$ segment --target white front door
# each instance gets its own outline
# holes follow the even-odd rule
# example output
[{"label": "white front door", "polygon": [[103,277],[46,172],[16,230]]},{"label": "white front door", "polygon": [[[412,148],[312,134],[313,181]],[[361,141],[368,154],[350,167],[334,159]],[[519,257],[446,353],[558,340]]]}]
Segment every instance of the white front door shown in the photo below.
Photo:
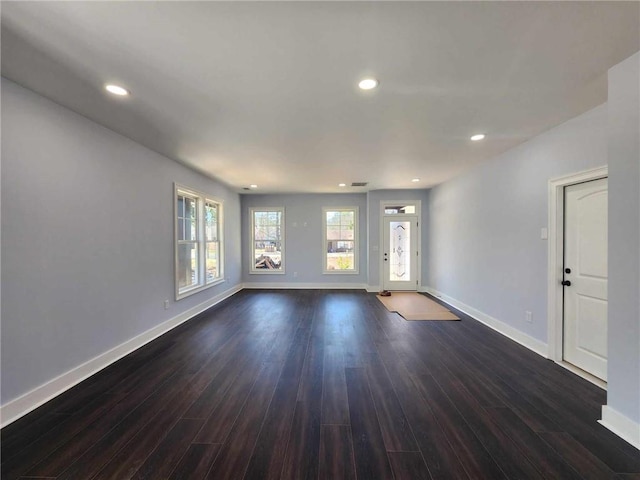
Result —
[{"label": "white front door", "polygon": [[565,187],[565,210],[564,289],[564,316],[563,359],[603,380],[607,379],[607,289],[608,277],[607,254],[608,232],[608,180],[606,178]]},{"label": "white front door", "polygon": [[417,290],[418,268],[418,243],[417,239],[418,223],[418,217],[411,215],[400,215],[396,216],[383,216],[383,290],[408,290],[413,291]]}]

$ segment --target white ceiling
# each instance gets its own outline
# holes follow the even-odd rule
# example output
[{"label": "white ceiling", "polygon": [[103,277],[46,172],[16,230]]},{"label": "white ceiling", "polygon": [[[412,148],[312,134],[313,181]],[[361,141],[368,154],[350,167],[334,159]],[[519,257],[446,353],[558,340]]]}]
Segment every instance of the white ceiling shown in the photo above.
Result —
[{"label": "white ceiling", "polygon": [[[370,188],[424,188],[440,183],[606,100],[606,70],[640,49],[640,2],[67,2],[2,2],[2,75],[151,148],[223,181],[238,191],[252,183],[260,184],[257,192],[317,192],[362,191],[367,189],[336,186],[339,182],[366,181]],[[117,82],[133,92],[129,99],[116,99],[103,91],[104,82]],[[382,82],[375,92],[358,91],[357,81],[368,74]],[[487,133],[485,142],[470,142],[470,134]]]}]

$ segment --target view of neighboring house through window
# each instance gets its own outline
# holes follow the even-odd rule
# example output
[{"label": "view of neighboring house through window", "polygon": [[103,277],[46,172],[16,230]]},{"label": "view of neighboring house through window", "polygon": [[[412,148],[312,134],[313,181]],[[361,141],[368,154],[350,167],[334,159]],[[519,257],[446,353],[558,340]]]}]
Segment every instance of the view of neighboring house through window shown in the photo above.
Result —
[{"label": "view of neighboring house through window", "polygon": [[252,222],[252,262],[251,273],[284,273],[284,208],[266,208],[256,209],[252,208],[250,211]]},{"label": "view of neighboring house through window", "polygon": [[323,224],[324,236],[324,273],[357,273],[358,269],[357,260],[357,235],[358,211],[357,207],[350,207],[346,208],[323,208],[323,214],[324,220]]},{"label": "view of neighboring house through window", "polygon": [[201,193],[175,185],[175,229],[176,233],[175,244],[176,299],[183,298],[222,281],[222,237],[221,224],[222,204]]}]

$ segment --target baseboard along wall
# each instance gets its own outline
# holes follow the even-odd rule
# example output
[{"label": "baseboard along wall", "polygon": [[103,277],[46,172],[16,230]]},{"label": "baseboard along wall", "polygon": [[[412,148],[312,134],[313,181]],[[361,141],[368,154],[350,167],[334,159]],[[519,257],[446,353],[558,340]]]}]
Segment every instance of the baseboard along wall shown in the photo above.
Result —
[{"label": "baseboard along wall", "polygon": [[190,319],[242,290],[242,283],[231,288],[130,339],[32,390],[0,406],[0,429],[32,411],[43,404],[73,387],[84,380],[129,354]]},{"label": "baseboard along wall", "polygon": [[546,343],[528,335],[517,329],[493,317],[478,310],[431,287],[423,287],[419,290],[428,293],[457,309],[465,313],[496,331],[546,358],[548,353],[548,348]]},{"label": "baseboard along wall", "polygon": [[245,282],[242,288],[249,289],[352,289],[363,290],[367,289],[367,285],[360,283],[312,283],[290,282]]},{"label": "baseboard along wall", "polygon": [[[251,283],[239,284],[129,340],[99,355],[0,407],[0,428],[6,426],[120,359],[197,315],[244,289],[363,289],[369,292],[377,292],[379,287],[362,284],[293,283]],[[505,336],[546,358],[548,351],[547,344],[527,335],[511,326],[430,287],[421,287],[419,291],[428,293],[477,320]],[[602,406],[602,418],[599,423],[640,450],[640,425],[607,405]]]},{"label": "baseboard along wall", "polygon": [[640,423],[637,423],[627,417],[616,410],[606,405],[602,405],[602,419],[597,421],[602,425],[621,438],[640,450]]}]

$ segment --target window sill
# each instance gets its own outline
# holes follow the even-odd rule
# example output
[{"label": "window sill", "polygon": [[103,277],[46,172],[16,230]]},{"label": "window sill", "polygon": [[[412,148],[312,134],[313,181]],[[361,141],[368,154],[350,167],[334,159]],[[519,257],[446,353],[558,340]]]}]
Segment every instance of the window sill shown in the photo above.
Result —
[{"label": "window sill", "polygon": [[191,289],[176,294],[176,301],[183,299],[192,295],[203,291],[215,286],[226,282],[226,278],[220,278],[211,283],[205,285],[197,286]]},{"label": "window sill", "polygon": [[360,274],[358,270],[347,270],[349,271],[341,270],[327,270],[323,271],[324,276],[325,275],[356,275]]},{"label": "window sill", "polygon": [[250,274],[263,275],[281,275],[286,274],[284,270],[280,271],[280,270],[265,269],[264,271],[258,270],[252,270],[248,273]]}]

